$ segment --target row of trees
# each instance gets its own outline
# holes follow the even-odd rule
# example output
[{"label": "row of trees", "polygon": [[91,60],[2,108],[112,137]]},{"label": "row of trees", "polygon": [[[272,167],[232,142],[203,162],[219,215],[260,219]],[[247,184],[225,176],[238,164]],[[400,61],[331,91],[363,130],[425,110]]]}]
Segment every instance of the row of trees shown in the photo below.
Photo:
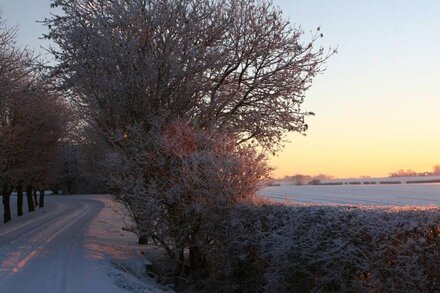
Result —
[{"label": "row of trees", "polygon": [[297,175],[290,176],[286,176],[281,180],[292,183],[296,185],[315,184],[319,184],[321,181],[333,179],[334,177],[329,175],[321,174],[314,176],[299,174],[295,174]]},{"label": "row of trees", "polygon": [[107,193],[108,191],[103,181],[98,174],[98,170],[100,166],[101,155],[102,149],[98,148],[98,145],[85,140],[78,137],[77,131],[70,131],[68,134],[69,140],[60,141],[58,145],[57,157],[53,159],[55,163],[53,171],[48,178],[49,186],[55,193],[61,192],[65,194],[78,194],[76,193],[86,194]]},{"label": "row of trees", "polygon": [[68,94],[76,114],[81,119],[87,140],[102,149],[106,149],[102,172],[115,198],[124,204],[131,213],[135,224],[133,231],[137,233],[141,242],[152,241],[165,250],[174,264],[173,273],[178,281],[190,274],[206,274],[214,259],[221,256],[213,253],[221,242],[212,231],[220,228],[225,219],[238,204],[256,202],[255,194],[262,179],[268,176],[270,169],[266,163],[266,152],[275,152],[280,148],[286,130],[303,133],[308,129],[305,119],[310,113],[301,109],[305,93],[310,86],[313,78],[322,71],[324,63],[332,53],[316,47],[317,40],[322,36],[318,29],[309,42],[302,42],[303,31],[283,19],[281,11],[268,1],[250,0],[53,0],[51,6],[61,8],[62,13],[44,21],[49,29],[47,37],[58,45],[51,51],[58,62],[52,71],[60,90]]},{"label": "row of trees", "polygon": [[[41,73],[37,68],[37,60],[30,51],[18,47],[16,43],[15,29],[7,27],[0,14],[0,178],[4,210],[4,222],[11,220],[10,201],[11,193],[15,190],[17,194],[17,216],[23,215],[23,192],[26,190],[28,211],[33,211],[36,204],[43,208],[44,205],[44,189],[48,187],[57,163],[58,144],[65,136],[69,119],[67,104],[63,101],[47,79],[43,78]],[[33,198],[32,195],[35,190],[40,190],[40,199]]]},{"label": "row of trees", "polygon": [[402,177],[421,176],[425,176],[440,175],[440,165],[435,165],[432,170],[432,172],[423,172],[419,173],[414,171],[410,169],[405,170],[403,169],[399,170],[396,172],[390,173],[390,177]]}]

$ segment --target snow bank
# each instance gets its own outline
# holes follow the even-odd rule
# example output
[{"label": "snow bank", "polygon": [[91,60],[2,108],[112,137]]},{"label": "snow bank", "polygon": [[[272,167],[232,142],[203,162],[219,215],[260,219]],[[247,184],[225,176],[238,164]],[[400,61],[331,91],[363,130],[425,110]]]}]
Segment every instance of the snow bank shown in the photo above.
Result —
[{"label": "snow bank", "polygon": [[98,214],[88,228],[86,238],[85,249],[88,258],[101,261],[107,269],[106,273],[112,277],[116,285],[125,291],[130,292],[173,292],[157,284],[157,282],[146,274],[146,270],[151,264],[144,256],[144,246],[137,245],[137,237],[132,233],[125,231],[121,225],[121,215],[125,214],[125,209],[121,205],[116,203],[108,196],[95,196],[94,199],[99,200],[105,204],[104,208]]}]

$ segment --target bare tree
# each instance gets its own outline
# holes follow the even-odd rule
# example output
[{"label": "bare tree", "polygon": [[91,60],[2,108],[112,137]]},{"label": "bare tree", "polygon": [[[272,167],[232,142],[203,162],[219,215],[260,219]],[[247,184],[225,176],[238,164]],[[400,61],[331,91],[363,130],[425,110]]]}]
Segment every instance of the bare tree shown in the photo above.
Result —
[{"label": "bare tree", "polygon": [[[0,171],[0,177],[3,185],[2,192],[4,211],[4,222],[11,220],[10,205],[10,195],[14,187],[14,183],[11,180],[10,170],[15,163],[12,154],[15,150],[11,147],[17,142],[15,130],[15,126],[17,121],[16,109],[19,102],[23,97],[27,79],[31,73],[30,65],[33,59],[29,51],[17,47],[15,41],[15,29],[7,27],[0,13],[0,148],[0,160],[1,164]],[[18,215],[22,214],[21,204],[22,202],[22,193],[18,189],[18,202],[19,206],[18,211]]]},{"label": "bare tree", "polygon": [[[53,169],[56,163],[56,154],[59,141],[65,133],[65,121],[67,112],[65,106],[47,87],[45,83],[29,78],[27,87],[21,90],[18,95],[10,96],[7,111],[4,117],[3,124],[0,128],[1,145],[0,156],[3,162],[2,169],[0,174],[3,180],[4,190],[10,193],[15,186],[18,198],[17,205],[19,217],[23,214],[22,204],[23,200],[23,187],[27,185],[27,196],[29,208],[32,212],[34,204],[31,195],[32,185],[43,190],[50,182]],[[39,201],[39,207],[44,207],[44,192]]]},{"label": "bare tree", "polygon": [[416,172],[410,169],[405,170],[403,169],[400,170],[396,172],[390,174],[390,177],[407,177],[416,176],[417,174]]},{"label": "bare tree", "polygon": [[35,84],[36,88],[33,91],[34,95],[30,104],[31,108],[29,112],[25,113],[27,117],[26,121],[34,126],[28,125],[32,131],[26,136],[27,144],[31,146],[26,153],[26,163],[28,170],[26,176],[26,182],[34,186],[40,190],[39,208],[44,206],[44,189],[50,186],[56,179],[55,169],[58,163],[58,155],[61,143],[68,133],[68,123],[71,118],[70,111],[68,106],[56,91],[52,89],[50,84],[44,82]]},{"label": "bare tree", "polygon": [[[28,205],[30,211],[34,210],[34,202],[32,198],[32,185],[44,188],[47,182],[54,160],[57,143],[65,133],[66,127],[67,110],[66,106],[53,89],[47,79],[43,80],[35,67],[36,59],[28,50],[18,48],[15,43],[15,30],[7,27],[0,19],[0,164],[0,176],[3,186],[4,222],[11,220],[9,204],[10,195],[14,188],[17,190],[17,212],[20,217],[23,213],[23,190],[26,185]],[[40,207],[44,206],[44,197],[40,198]]]}]

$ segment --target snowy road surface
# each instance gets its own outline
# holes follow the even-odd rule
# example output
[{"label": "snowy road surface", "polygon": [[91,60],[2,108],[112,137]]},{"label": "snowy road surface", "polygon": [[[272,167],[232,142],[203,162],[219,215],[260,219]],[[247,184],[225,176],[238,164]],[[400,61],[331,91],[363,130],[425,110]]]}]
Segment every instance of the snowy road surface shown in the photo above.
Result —
[{"label": "snowy road surface", "polygon": [[110,199],[105,196],[48,196],[46,207],[19,219],[15,218],[9,223],[0,225],[0,292],[73,292],[150,292],[157,291],[152,284],[146,285],[136,278],[124,277],[124,273],[114,268],[111,263],[118,260],[124,261],[133,257],[133,247],[137,248],[135,236],[121,230],[123,223],[112,208]]},{"label": "snowy road surface", "polygon": [[402,184],[390,185],[386,184],[368,185],[352,185],[330,186],[298,186],[283,184],[280,186],[272,186],[266,187],[259,191],[259,195],[281,202],[324,204],[345,205],[378,205],[382,206],[393,205],[405,206],[406,205],[440,205],[440,184]]}]

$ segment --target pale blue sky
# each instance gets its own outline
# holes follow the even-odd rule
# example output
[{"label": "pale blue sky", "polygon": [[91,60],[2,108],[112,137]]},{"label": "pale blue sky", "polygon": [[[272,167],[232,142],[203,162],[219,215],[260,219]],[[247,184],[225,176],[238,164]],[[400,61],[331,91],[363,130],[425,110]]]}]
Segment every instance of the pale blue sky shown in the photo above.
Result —
[{"label": "pale blue sky", "polygon": [[[302,26],[306,32],[305,39],[309,36],[309,32],[320,26],[325,36],[321,41],[323,46],[338,47],[339,53],[328,62],[328,70],[321,76],[317,77],[304,105],[306,109],[316,112],[317,116],[309,119],[310,129],[307,136],[289,135],[292,141],[278,157],[271,160],[278,169],[275,174],[279,176],[297,173],[328,173],[341,177],[367,175],[382,176],[401,168],[412,168],[418,171],[428,170],[436,163],[440,163],[440,57],[440,1],[357,0],[302,0],[298,1],[274,0],[275,4],[280,6],[291,22]],[[41,53],[40,46],[47,46],[46,42],[38,39],[45,30],[37,22],[50,14],[49,0],[0,0],[4,16],[10,25],[19,25],[19,42]]]}]

